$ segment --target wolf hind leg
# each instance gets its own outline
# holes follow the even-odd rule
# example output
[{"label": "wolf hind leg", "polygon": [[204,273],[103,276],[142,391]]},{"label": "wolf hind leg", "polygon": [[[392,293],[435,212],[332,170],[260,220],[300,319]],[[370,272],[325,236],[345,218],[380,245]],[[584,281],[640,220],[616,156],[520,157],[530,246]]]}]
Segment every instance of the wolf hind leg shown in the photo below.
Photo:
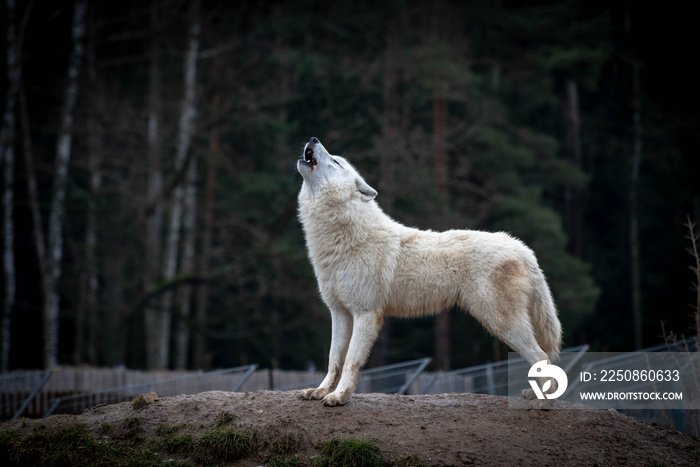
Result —
[{"label": "wolf hind leg", "polygon": [[310,388],[302,391],[300,398],[308,400],[313,399],[321,399],[333,390],[339,381],[351,338],[352,330],[352,316],[342,311],[331,311],[332,324],[331,347],[330,345],[328,372],[318,388]]},{"label": "wolf hind leg", "polygon": [[[524,304],[516,308],[507,310],[502,308],[498,311],[479,313],[472,313],[492,334],[521,355],[531,366],[542,360],[550,361],[548,355],[538,344],[535,333]],[[523,389],[522,396],[527,399],[537,399],[533,388]],[[541,389],[547,380],[543,378],[538,378],[538,383]]]},{"label": "wolf hind leg", "polygon": [[[515,326],[508,332],[506,332],[503,338],[504,342],[521,355],[528,363],[531,366],[540,361],[544,360],[549,363],[549,357],[547,353],[542,350],[537,342],[529,320],[522,320],[524,321]],[[545,400],[539,401],[535,392],[530,386],[521,392],[522,397],[531,401],[531,407],[543,409],[548,407],[551,401]],[[544,388],[546,382],[551,378],[537,378],[537,383],[540,389]],[[551,387],[545,392],[550,393],[556,389],[556,381],[550,380]]]},{"label": "wolf hind leg", "polygon": [[[537,341],[528,319],[527,322],[522,324],[520,329],[527,329],[528,331],[519,332],[515,330],[506,337],[505,341],[508,345],[519,353],[528,363],[531,366],[540,361],[544,360],[551,364],[548,354],[542,350]],[[531,401],[531,408],[544,409],[548,408],[551,404],[551,400],[539,400],[534,390],[530,386],[520,392],[522,397]],[[550,386],[544,393],[551,393],[555,391],[557,386],[556,381],[550,378],[539,377],[535,379],[541,391],[544,387],[549,380]]]}]

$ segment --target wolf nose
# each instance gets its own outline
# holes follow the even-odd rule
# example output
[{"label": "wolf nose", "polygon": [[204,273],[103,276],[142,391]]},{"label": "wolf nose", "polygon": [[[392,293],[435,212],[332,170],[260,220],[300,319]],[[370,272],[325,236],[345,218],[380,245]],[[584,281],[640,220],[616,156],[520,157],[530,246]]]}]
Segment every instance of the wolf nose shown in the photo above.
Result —
[{"label": "wolf nose", "polygon": [[319,143],[319,142],[318,138],[314,137],[310,137],[312,138],[309,141],[309,143],[313,144],[315,143]]}]

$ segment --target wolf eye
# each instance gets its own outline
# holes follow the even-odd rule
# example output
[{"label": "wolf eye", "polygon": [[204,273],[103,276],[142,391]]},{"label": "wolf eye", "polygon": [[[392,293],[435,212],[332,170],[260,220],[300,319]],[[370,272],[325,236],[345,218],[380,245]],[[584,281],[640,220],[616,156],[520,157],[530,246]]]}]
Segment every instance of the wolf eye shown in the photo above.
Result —
[{"label": "wolf eye", "polygon": [[335,159],[332,159],[335,164],[336,164],[341,167],[342,167],[340,163]]}]

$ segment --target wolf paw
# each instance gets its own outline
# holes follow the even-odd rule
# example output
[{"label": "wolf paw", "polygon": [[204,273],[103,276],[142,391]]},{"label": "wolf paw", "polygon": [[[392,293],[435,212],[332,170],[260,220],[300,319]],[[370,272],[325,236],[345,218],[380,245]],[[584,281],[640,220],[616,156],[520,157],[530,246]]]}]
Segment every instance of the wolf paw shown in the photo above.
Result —
[{"label": "wolf paw", "polygon": [[329,392],[327,389],[318,387],[320,388],[310,388],[302,391],[300,397],[301,399],[306,400],[319,400],[323,398]]},{"label": "wolf paw", "polygon": [[350,397],[350,393],[346,391],[335,391],[325,396],[322,401],[324,405],[330,407],[346,405]]},{"label": "wolf paw", "polygon": [[521,393],[522,398],[529,400],[534,400],[538,399],[533,389],[529,388],[527,389],[523,389]]}]

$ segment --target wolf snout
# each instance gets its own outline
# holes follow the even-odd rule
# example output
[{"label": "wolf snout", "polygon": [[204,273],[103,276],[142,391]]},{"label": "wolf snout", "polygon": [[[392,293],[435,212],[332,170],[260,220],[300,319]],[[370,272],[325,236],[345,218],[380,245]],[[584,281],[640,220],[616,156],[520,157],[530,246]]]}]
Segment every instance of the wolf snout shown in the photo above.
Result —
[{"label": "wolf snout", "polygon": [[311,137],[309,141],[309,144],[315,144],[321,142],[315,137]]}]

